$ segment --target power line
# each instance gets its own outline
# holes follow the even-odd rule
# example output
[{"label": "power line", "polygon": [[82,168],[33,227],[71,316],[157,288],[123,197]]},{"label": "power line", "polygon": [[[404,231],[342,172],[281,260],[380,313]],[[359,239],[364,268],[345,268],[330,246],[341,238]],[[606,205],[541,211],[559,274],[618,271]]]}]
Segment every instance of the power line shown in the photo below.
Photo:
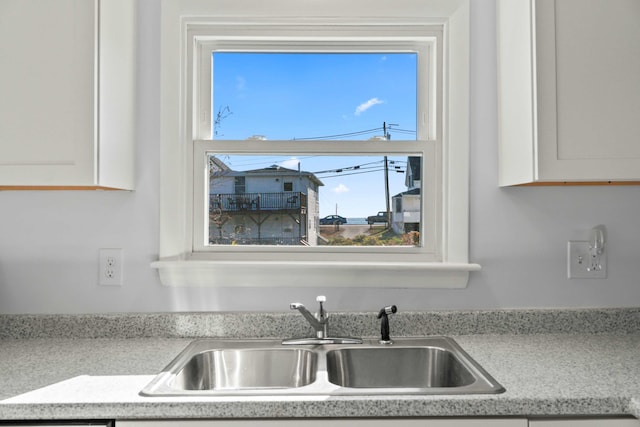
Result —
[{"label": "power line", "polygon": [[[325,179],[337,177],[342,177],[352,175],[362,174],[369,173],[380,172],[384,171],[384,167],[373,170],[358,171],[347,173],[340,173],[335,175],[323,176],[322,175],[321,179]],[[395,171],[399,173],[403,173],[406,171]]]},{"label": "power line", "polygon": [[[383,163],[383,159],[378,161],[363,163],[356,165],[334,168],[320,171],[312,172],[317,175],[327,173],[339,173],[343,171],[362,169],[368,169],[367,166]],[[292,160],[292,158],[288,157],[287,158],[275,159],[269,157],[269,160],[257,162],[230,162],[229,166],[235,167],[263,165],[271,165],[280,163],[285,161]],[[395,166],[395,169],[404,168],[407,162],[404,160],[390,160],[388,165],[395,165],[399,164],[402,166]],[[315,155],[311,156],[305,156],[297,157],[294,159],[300,161],[313,158],[324,157],[320,155]],[[219,155],[213,155],[210,157],[222,157]]]},{"label": "power line", "polygon": [[397,132],[407,134],[414,134],[417,132],[414,130],[410,130],[395,128],[389,128],[389,131]]},{"label": "power line", "polygon": [[[279,159],[277,158],[273,159],[269,156],[269,160],[257,162],[230,162],[228,166],[241,167],[260,165],[270,165],[282,163],[287,161],[294,160],[290,157],[286,157]],[[314,158],[320,156],[312,155],[314,156],[309,156],[295,157],[295,160],[300,160]],[[236,159],[243,155],[233,155]],[[212,157],[218,157],[221,155],[217,154]]]},{"label": "power line", "polygon": [[416,130],[411,130],[403,129],[392,127],[394,125],[390,124],[386,130],[382,127],[368,129],[338,134],[320,136],[304,137],[293,137],[292,140],[298,141],[321,140],[330,140],[353,137],[363,135],[381,133],[385,134],[385,131],[388,135],[391,131],[403,134],[416,134]]},{"label": "power line", "polygon": [[366,130],[358,131],[348,133],[331,135],[311,137],[299,138],[293,138],[293,140],[322,140],[337,139],[346,137],[355,136],[366,134],[377,133],[382,129],[380,128],[374,128]]},{"label": "power line", "polygon": [[360,169],[364,166],[381,163],[383,161],[374,161],[376,162],[371,162],[358,165],[339,168],[336,168],[322,171],[312,172],[315,174],[331,173],[336,172],[341,172],[344,170]]},{"label": "power line", "polygon": [[[383,160],[373,162],[365,163],[358,165],[345,167],[337,168],[327,170],[312,172],[316,175],[326,173],[341,172],[346,170],[363,169],[370,169],[363,166],[365,166],[383,163],[385,161]],[[407,161],[397,160],[390,160],[388,165],[394,165],[391,169],[398,169],[406,166],[394,166],[397,164],[402,164],[406,165]],[[379,166],[374,166],[377,167]]]},{"label": "power line", "polygon": [[[379,166],[372,166],[374,167],[362,168],[349,168],[339,169],[328,171],[323,172],[326,173],[332,173],[339,174],[334,176],[345,176],[351,174],[346,172],[357,171],[363,173],[380,171],[378,170],[384,170]],[[320,174],[315,174],[318,175],[322,175]],[[325,177],[327,176],[323,176],[323,178]]]}]

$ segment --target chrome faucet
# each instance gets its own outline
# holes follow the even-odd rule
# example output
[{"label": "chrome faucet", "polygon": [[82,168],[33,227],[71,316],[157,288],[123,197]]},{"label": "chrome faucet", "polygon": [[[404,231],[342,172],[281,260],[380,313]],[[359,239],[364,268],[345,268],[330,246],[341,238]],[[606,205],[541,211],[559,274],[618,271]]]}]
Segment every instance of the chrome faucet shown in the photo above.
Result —
[{"label": "chrome faucet", "polygon": [[328,337],[328,315],[324,309],[322,304],[327,301],[325,296],[317,296],[316,300],[319,304],[319,312],[315,316],[308,311],[302,303],[290,303],[290,309],[299,311],[311,325],[315,330],[317,338],[323,339]]},{"label": "chrome faucet", "polygon": [[301,303],[290,303],[290,310],[298,310],[313,328],[315,331],[316,337],[284,339],[281,344],[290,345],[307,345],[330,344],[361,344],[363,339],[348,337],[330,337],[328,333],[328,314],[324,308],[323,303],[327,301],[325,296],[319,296],[315,299],[319,304],[319,312],[314,315]]}]

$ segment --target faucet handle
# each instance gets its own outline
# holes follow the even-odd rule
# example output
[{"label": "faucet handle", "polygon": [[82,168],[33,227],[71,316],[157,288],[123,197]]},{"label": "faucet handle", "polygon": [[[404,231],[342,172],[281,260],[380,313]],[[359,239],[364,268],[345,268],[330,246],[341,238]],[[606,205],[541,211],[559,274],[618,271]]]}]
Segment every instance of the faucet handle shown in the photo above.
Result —
[{"label": "faucet handle", "polygon": [[323,321],[327,318],[327,315],[323,307],[323,303],[326,302],[326,296],[322,295],[316,296],[316,300],[319,304],[319,311],[317,314],[318,320]]}]

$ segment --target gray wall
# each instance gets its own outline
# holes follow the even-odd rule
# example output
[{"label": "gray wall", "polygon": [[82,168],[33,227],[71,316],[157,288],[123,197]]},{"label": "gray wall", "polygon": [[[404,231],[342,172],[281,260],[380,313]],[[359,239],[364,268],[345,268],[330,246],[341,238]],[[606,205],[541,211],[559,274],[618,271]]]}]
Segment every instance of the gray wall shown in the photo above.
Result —
[{"label": "gray wall", "polygon": [[[375,310],[388,303],[395,303],[402,310],[544,307],[608,307],[640,305],[640,187],[554,187],[501,189],[497,187],[497,146],[495,4],[493,0],[472,0],[472,29],[470,237],[470,259],[483,265],[483,270],[472,274],[468,288],[460,290],[294,289],[175,289],[163,287],[149,265],[158,255],[159,105],[159,1],[140,0],[139,87],[138,183],[136,192],[0,192],[0,313],[66,313],[231,310],[287,311],[289,301],[300,300],[312,306],[316,293],[327,294],[329,310]],[[566,280],[566,241],[587,239],[590,228],[603,223],[608,231],[609,278],[605,280]],[[119,247],[124,249],[124,287],[97,286],[98,248]]]}]

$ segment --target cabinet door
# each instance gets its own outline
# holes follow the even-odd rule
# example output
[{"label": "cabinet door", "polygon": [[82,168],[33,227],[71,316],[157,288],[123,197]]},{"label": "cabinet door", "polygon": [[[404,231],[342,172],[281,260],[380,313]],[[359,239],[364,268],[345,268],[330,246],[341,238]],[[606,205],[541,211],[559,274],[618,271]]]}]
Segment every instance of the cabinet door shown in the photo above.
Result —
[{"label": "cabinet door", "polygon": [[623,180],[640,178],[640,78],[640,3],[636,0],[547,0],[536,2],[536,23],[538,105],[539,175],[542,180]]},{"label": "cabinet door", "polygon": [[406,419],[390,418],[386,419],[303,419],[289,420],[285,419],[269,420],[203,420],[193,421],[189,420],[179,421],[116,421],[116,427],[267,427],[288,426],[293,427],[300,425],[307,427],[325,427],[329,425],[337,427],[386,427],[390,425],[401,427],[527,427],[527,419],[500,418],[488,419],[483,418],[477,419],[438,418]]},{"label": "cabinet door", "polygon": [[136,2],[129,0],[1,0],[0,8],[0,188],[97,188],[133,189],[134,182],[135,106],[135,16]]},{"label": "cabinet door", "polygon": [[44,185],[52,183],[58,185],[93,184],[94,126],[96,120],[94,104],[95,44],[95,27],[96,5],[94,1],[80,0],[1,0],[0,9],[0,95],[0,185]]},{"label": "cabinet door", "polygon": [[640,427],[640,421],[636,419],[626,418],[608,418],[590,419],[584,418],[586,419],[556,419],[534,420],[530,420],[529,427]]},{"label": "cabinet door", "polygon": [[498,0],[498,82],[500,149],[500,185],[514,185],[531,183],[578,182],[640,181],[640,119],[640,31],[640,3],[636,0]]}]

